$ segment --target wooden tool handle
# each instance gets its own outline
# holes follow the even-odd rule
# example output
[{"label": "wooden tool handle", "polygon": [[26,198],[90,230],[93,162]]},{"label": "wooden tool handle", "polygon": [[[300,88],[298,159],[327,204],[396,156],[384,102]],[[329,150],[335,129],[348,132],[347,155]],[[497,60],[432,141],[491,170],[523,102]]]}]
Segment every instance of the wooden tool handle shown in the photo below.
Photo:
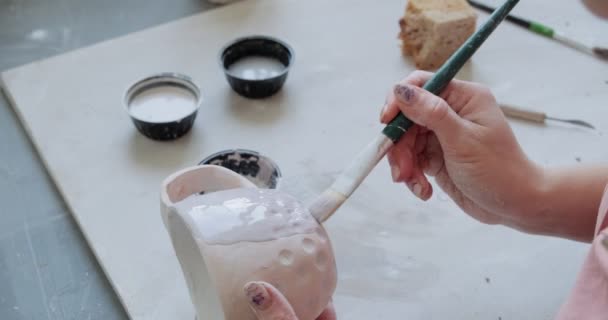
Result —
[{"label": "wooden tool handle", "polygon": [[500,107],[504,114],[508,117],[540,123],[544,123],[546,119],[546,114],[539,112],[526,110],[506,105],[501,105]]}]

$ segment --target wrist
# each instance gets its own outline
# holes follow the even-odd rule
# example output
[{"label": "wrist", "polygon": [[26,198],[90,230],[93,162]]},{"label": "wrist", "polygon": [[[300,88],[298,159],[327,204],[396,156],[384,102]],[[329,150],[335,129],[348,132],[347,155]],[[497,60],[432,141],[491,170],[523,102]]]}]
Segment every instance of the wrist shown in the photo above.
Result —
[{"label": "wrist", "polygon": [[519,190],[518,204],[513,215],[515,228],[528,233],[537,234],[553,234],[552,230],[557,223],[555,215],[552,214],[552,197],[554,197],[556,190],[556,186],[554,174],[551,170],[529,160],[528,170],[524,170],[524,175]]},{"label": "wrist", "polygon": [[606,177],[600,169],[591,167],[555,168],[543,168],[538,165],[535,171],[535,183],[531,183],[530,197],[528,201],[527,213],[528,219],[521,226],[528,232],[536,234],[562,237],[580,241],[588,241],[592,239],[600,200],[605,186]]},{"label": "wrist", "polygon": [[555,217],[552,213],[551,202],[556,190],[555,178],[553,172],[549,168],[543,167],[537,164],[534,164],[535,168],[533,183],[530,184],[531,186],[529,205],[527,212],[530,218],[529,226],[533,229],[531,233],[545,234],[550,233],[550,230],[555,223],[554,221]]}]

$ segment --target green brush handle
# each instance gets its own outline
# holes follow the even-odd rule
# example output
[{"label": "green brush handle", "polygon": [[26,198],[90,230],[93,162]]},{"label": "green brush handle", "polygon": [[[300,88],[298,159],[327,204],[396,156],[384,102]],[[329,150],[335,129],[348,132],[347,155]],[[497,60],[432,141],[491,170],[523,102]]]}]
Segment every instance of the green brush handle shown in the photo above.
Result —
[{"label": "green brush handle", "polygon": [[[516,5],[520,0],[507,0],[501,7],[494,11],[486,23],[467,40],[443,65],[428,82],[424,85],[424,89],[436,95],[440,94],[445,87],[453,78],[462,67],[470,58]],[[414,123],[399,112],[399,115],[390,122],[383,130],[383,134],[396,143],[401,137]]]},{"label": "green brush handle", "polygon": [[554,36],[555,32],[552,28],[537,22],[531,22],[529,28],[532,31],[544,36],[551,38]]}]

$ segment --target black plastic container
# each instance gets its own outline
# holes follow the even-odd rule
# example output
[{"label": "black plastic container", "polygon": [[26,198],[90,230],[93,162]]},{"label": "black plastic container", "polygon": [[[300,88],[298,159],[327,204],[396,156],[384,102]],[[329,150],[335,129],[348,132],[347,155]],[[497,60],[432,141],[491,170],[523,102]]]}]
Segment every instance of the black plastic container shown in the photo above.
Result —
[{"label": "black plastic container", "polygon": [[[135,126],[140,133],[149,138],[162,141],[173,140],[181,137],[191,130],[197,115],[201,100],[200,90],[189,77],[175,73],[162,73],[142,79],[131,86],[125,96],[125,104],[130,117]],[[141,100],[143,95],[148,95],[150,107],[137,105],[137,101]],[[143,114],[139,109],[150,108]]]},{"label": "black plastic container", "polygon": [[270,158],[255,151],[243,149],[231,149],[218,152],[211,155],[202,160],[198,165],[215,165],[224,167],[237,173],[246,178],[260,188],[271,189],[275,189],[278,187],[282,174],[277,164]]},{"label": "black plastic container", "polygon": [[[294,59],[294,53],[291,47],[283,41],[267,36],[249,36],[237,39],[230,43],[221,51],[220,60],[223,70],[230,85],[235,92],[244,97],[257,99],[271,96],[278,92],[283,86],[288,76],[288,73]],[[284,67],[282,71],[275,75],[264,78],[260,78],[254,79],[243,77],[230,70],[230,67],[239,60],[248,57],[261,57],[270,58],[279,61]]]}]

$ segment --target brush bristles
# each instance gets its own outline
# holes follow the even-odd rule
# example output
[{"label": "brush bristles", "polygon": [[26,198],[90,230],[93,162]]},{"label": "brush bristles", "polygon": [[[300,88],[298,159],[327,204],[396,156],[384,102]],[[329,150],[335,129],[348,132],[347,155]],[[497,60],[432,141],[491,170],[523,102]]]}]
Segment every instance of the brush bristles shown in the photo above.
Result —
[{"label": "brush bristles", "polygon": [[309,210],[312,215],[319,223],[323,223],[325,221],[346,201],[347,197],[344,195],[332,189],[327,189],[318,197],[315,200],[309,207]]},{"label": "brush bristles", "polygon": [[594,49],[593,47],[593,51],[595,55],[605,60],[608,60],[608,48],[595,47]]}]

